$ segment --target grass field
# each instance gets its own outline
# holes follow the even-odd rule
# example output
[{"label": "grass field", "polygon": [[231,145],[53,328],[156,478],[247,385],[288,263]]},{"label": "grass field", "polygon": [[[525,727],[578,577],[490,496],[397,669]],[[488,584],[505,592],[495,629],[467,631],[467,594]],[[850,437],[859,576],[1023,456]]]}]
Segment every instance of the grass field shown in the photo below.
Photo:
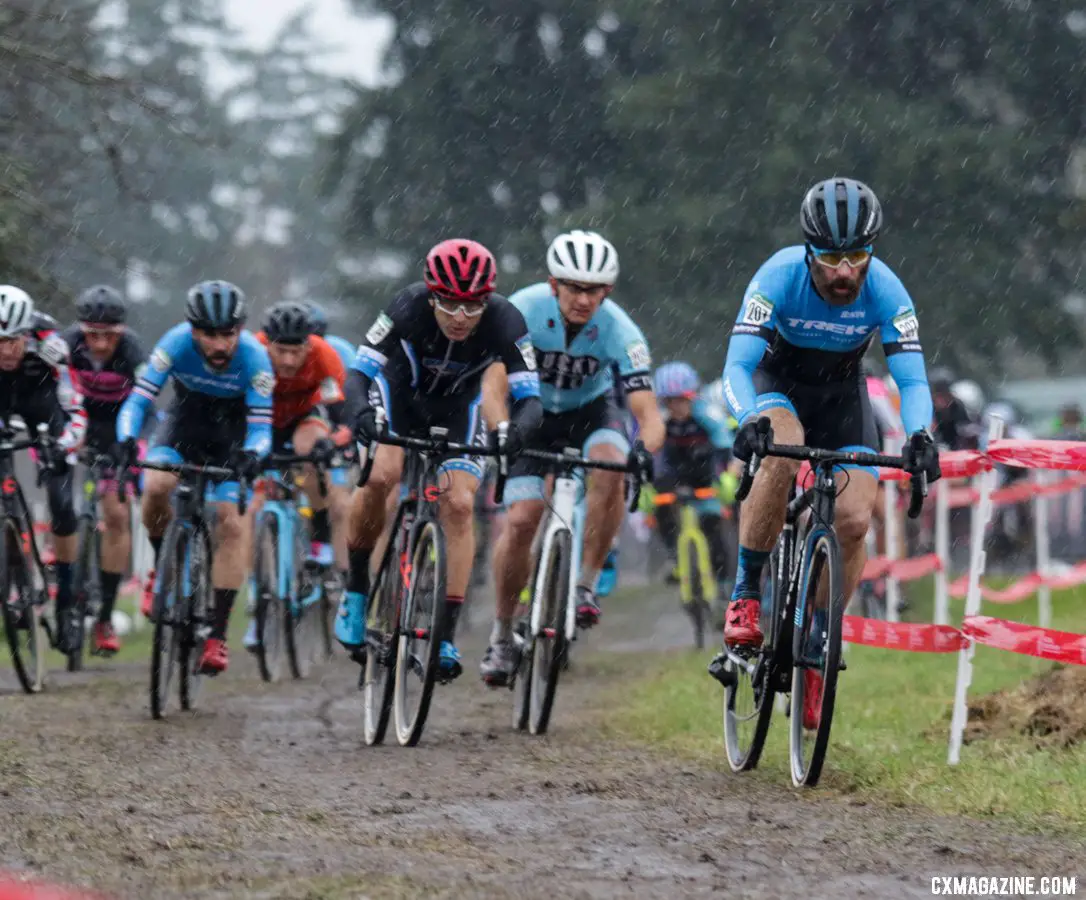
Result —
[{"label": "grass field", "polygon": [[[846,794],[865,801],[925,807],[941,813],[1008,818],[1037,829],[1076,829],[1086,825],[1086,746],[1080,743],[1067,749],[1038,749],[1036,739],[1018,732],[974,741],[964,746],[959,767],[946,766],[949,726],[958,654],[928,655],[851,646],[846,649],[849,667],[841,678],[829,752],[819,791]],[[610,700],[605,729],[614,736],[644,742],[727,769],[722,740],[722,689],[705,674],[707,653],[651,654],[639,663],[645,676],[628,681]],[[971,700],[1053,669],[1050,663],[979,646],[976,653]],[[789,784],[786,719],[776,713],[758,771],[740,776]],[[1086,634],[1086,589],[1055,594],[1053,627]],[[984,606],[984,614],[1033,623],[1038,619],[1035,600],[1012,606]],[[907,618],[931,622],[930,586],[917,587],[918,604]],[[962,603],[952,609],[952,621],[961,621]]]}]

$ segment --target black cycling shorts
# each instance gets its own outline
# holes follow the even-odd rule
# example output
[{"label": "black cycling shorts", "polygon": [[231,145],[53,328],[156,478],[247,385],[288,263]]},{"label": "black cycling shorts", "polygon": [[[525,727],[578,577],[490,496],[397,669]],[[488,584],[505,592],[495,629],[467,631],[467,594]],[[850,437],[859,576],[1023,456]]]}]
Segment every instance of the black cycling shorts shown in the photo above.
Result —
[{"label": "black cycling shorts", "polygon": [[148,457],[153,459],[157,448],[166,448],[175,452],[183,460],[190,463],[215,466],[229,466],[235,452],[244,446],[248,431],[246,402],[242,399],[212,404],[176,403],[169,409],[155,430],[149,445]]}]

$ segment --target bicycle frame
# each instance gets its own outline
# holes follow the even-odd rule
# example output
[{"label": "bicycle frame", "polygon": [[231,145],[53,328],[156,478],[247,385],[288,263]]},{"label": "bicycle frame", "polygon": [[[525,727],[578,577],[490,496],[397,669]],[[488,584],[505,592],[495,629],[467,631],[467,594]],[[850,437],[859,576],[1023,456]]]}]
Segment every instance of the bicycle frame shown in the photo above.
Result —
[{"label": "bicycle frame", "polygon": [[300,528],[301,515],[296,502],[296,488],[278,471],[265,473],[266,484],[278,494],[279,498],[272,499],[272,491],[268,490],[261,514],[274,516],[277,521],[278,550],[277,555],[277,577],[279,597],[289,599],[292,614],[297,616],[302,610],[320,601],[321,587],[319,582],[303,597],[297,596],[293,588],[296,564],[295,544]]},{"label": "bicycle frame", "polygon": [[[574,597],[581,564],[585,511],[584,480],[582,475],[572,474],[555,476],[549,513],[546,517],[538,560],[547,559],[556,534],[566,530],[570,532],[572,554],[566,593],[568,599],[564,627],[565,639],[573,641],[576,631],[576,605]],[[543,597],[544,582],[540,571],[536,571],[530,618],[531,635],[536,638],[542,633]],[[575,457],[580,453],[567,451],[567,455]]]}]

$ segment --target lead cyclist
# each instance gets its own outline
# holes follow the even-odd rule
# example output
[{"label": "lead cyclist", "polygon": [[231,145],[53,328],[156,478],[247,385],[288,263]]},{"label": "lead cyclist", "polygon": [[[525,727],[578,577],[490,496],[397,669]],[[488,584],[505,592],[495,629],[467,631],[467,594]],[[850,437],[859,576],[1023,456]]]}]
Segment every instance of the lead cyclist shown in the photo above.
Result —
[{"label": "lead cyclist", "polygon": [[[833,178],[813,185],[802,200],[800,218],[805,244],[782,249],[763,264],[747,288],[728,347],[724,371],[724,397],[740,425],[732,452],[741,461],[763,452],[768,441],[825,448],[874,452],[881,450],[860,361],[878,334],[902,400],[901,412],[907,434],[918,440],[904,446],[911,471],[924,471],[932,482],[940,476],[937,450],[928,429],[932,419],[932,406],[913,302],[896,274],[872,253],[884,219],[878,199],[867,185],[849,178]],[[788,493],[798,471],[798,462],[777,458],[764,459],[740,515],[740,542],[736,582],[726,619],[724,638],[727,645],[761,646],[763,635],[759,624],[762,570],[783,526]],[[836,476],[840,492],[835,525],[845,567],[844,597],[853,594],[866,560],[865,541],[879,485],[876,469],[844,465]],[[804,727],[816,728],[821,704],[821,675],[808,668]],[[725,656],[722,652],[710,665],[710,675],[722,679]],[[824,610],[815,610],[815,633],[819,633],[818,618],[825,620]]]}]

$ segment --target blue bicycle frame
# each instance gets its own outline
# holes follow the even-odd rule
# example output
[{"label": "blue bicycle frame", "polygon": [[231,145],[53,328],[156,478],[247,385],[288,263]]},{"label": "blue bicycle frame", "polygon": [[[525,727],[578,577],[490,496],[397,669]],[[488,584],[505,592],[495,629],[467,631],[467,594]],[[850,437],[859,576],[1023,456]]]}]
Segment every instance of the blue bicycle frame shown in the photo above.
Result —
[{"label": "blue bicycle frame", "polygon": [[297,563],[296,543],[301,530],[301,514],[294,498],[296,489],[285,481],[281,472],[277,470],[270,470],[265,473],[266,483],[274,488],[283,499],[267,499],[260,514],[274,516],[277,523],[277,575],[278,595],[280,599],[287,599],[290,613],[295,620],[299,619],[307,607],[319,602],[321,594],[321,584],[318,578],[305,596],[299,597],[293,585],[303,586],[303,581],[295,570]]}]

